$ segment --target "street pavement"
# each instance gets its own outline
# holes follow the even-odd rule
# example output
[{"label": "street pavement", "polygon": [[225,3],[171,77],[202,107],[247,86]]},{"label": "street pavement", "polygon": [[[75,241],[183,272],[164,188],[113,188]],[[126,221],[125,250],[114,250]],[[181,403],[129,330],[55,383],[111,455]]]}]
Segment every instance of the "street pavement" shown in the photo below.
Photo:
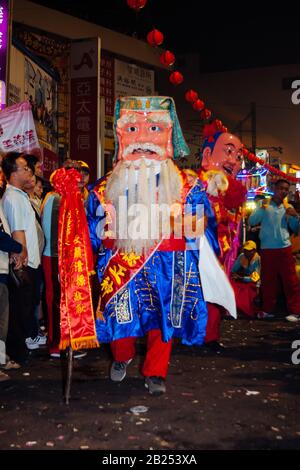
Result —
[{"label": "street pavement", "polygon": [[[103,344],[100,349],[90,350],[85,358],[75,360],[70,404],[66,405],[62,399],[61,372],[60,359],[49,359],[45,349],[32,352],[28,362],[21,369],[9,371],[10,381],[0,383],[0,449],[96,450],[200,450],[300,449],[300,363],[300,325],[288,323],[283,316],[271,321],[240,319],[223,321],[221,337],[226,350],[219,355],[204,348],[183,346],[178,341],[174,345],[167,383],[167,393],[159,397],[149,396],[139,371],[145,348],[143,340],[138,341],[136,358],[128,368],[126,380],[119,384],[112,383],[108,378],[109,366],[111,359],[108,346]],[[298,340],[299,353],[292,348],[293,342]],[[295,364],[291,361],[293,352]]]}]

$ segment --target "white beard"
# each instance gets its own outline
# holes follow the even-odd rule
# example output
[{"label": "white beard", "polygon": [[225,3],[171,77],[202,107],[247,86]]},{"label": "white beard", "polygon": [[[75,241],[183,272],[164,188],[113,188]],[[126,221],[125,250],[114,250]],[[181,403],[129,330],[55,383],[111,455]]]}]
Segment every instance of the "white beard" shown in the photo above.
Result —
[{"label": "white beard", "polygon": [[[115,247],[126,253],[145,254],[163,238],[167,238],[170,234],[170,208],[173,203],[181,202],[183,182],[180,173],[172,160],[168,159],[161,162],[143,158],[133,162],[120,161],[116,166],[108,179],[105,196],[107,201],[111,203],[115,212],[113,218],[116,222],[112,230],[115,234]],[[157,186],[157,174],[159,174],[159,182]]]}]

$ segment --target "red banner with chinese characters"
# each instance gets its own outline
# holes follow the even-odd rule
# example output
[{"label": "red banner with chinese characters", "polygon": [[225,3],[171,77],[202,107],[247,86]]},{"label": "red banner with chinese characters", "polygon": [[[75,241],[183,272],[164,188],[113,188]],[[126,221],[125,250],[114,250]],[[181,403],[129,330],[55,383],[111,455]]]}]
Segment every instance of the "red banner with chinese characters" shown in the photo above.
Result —
[{"label": "red banner with chinese characters", "polygon": [[89,276],[93,271],[93,257],[84,207],[78,184],[82,176],[74,169],[67,170],[63,168],[57,171],[53,179],[54,188],[62,196],[60,207],[58,232],[59,271],[61,288],[60,312],[61,316],[60,325],[61,333],[60,350],[70,346],[75,350],[81,348],[91,348],[99,346],[96,335]]}]

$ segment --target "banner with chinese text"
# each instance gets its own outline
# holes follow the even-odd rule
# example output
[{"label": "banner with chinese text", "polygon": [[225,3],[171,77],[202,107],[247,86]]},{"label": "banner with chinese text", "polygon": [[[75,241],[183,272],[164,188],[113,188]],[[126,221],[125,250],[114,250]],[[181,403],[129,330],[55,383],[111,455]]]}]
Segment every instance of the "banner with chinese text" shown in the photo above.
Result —
[{"label": "banner with chinese text", "polygon": [[6,108],[0,112],[0,151],[4,153],[12,151],[31,153],[37,155],[41,161],[41,151],[35,127],[30,102],[25,101]]}]

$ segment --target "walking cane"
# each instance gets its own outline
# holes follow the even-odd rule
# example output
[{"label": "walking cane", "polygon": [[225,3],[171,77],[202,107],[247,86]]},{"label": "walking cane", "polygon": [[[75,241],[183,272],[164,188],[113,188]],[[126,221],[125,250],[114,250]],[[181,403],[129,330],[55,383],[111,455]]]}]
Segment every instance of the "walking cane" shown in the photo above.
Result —
[{"label": "walking cane", "polygon": [[62,373],[62,382],[63,394],[64,400],[66,405],[69,405],[71,386],[72,381],[73,361],[73,351],[72,347],[68,346],[67,350],[62,350],[61,349],[60,354]]}]

